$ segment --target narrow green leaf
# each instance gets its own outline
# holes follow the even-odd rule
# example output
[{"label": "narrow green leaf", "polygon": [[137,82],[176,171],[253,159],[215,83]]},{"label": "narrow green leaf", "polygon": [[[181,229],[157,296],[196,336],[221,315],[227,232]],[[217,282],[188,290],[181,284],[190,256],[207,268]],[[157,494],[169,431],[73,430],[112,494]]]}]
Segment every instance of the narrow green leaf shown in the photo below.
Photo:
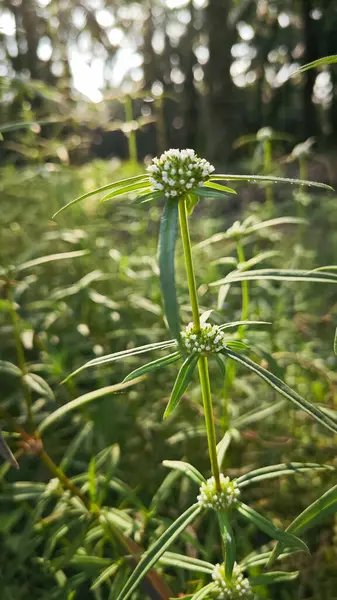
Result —
[{"label": "narrow green leaf", "polygon": [[192,214],[195,207],[198,204],[199,200],[198,196],[195,194],[190,193],[190,194],[187,195],[186,200],[186,207],[188,215],[190,215]]},{"label": "narrow green leaf", "polygon": [[234,341],[230,341],[226,342],[226,347],[230,348],[231,349],[241,351],[245,351],[249,349],[250,347],[245,343],[238,340],[232,340]]},{"label": "narrow green leaf", "polygon": [[42,125],[62,122],[68,119],[60,116],[50,117],[51,118],[42,119],[34,121],[21,121],[17,122],[7,123],[3,125],[0,125],[0,132],[5,133],[3,132],[14,131],[20,129],[29,128],[33,127],[37,125]]},{"label": "narrow green leaf", "polygon": [[199,196],[209,198],[214,198],[224,200],[225,197],[224,192],[222,193],[216,190],[214,190],[208,187],[207,188],[203,187],[198,187],[193,189],[193,192]]},{"label": "narrow green leaf", "polygon": [[307,220],[302,218],[296,217],[280,217],[271,219],[257,223],[249,227],[245,228],[245,235],[249,235],[269,227],[276,227],[285,225],[290,224],[307,224],[308,222]]},{"label": "narrow green leaf", "polygon": [[[271,555],[271,551],[260,553],[257,554],[254,550],[253,552],[240,561],[240,567],[246,569],[257,566],[265,565],[268,561]],[[298,552],[298,550],[290,550],[279,556],[279,560],[285,558]]]},{"label": "narrow green leaf", "polygon": [[273,388],[282,395],[315,419],[315,420],[335,433],[337,433],[337,423],[315,406],[309,403],[272,373],[268,371],[247,357],[228,349],[225,352],[226,355],[255,373]]},{"label": "narrow green leaf", "polygon": [[239,264],[237,268],[240,272],[249,270],[253,267],[280,254],[280,252],[272,250],[273,251],[265,251],[255,255],[255,256],[248,260]]},{"label": "narrow green leaf", "polygon": [[256,326],[269,325],[273,324],[271,322],[261,321],[256,321],[242,320],[240,321],[236,321],[227,323],[219,326],[219,329],[222,330],[238,327],[243,325],[248,326]]},{"label": "narrow green leaf", "polygon": [[105,569],[93,583],[90,588],[90,589],[94,591],[98,588],[111,577],[115,575],[120,566],[120,563],[112,563]]},{"label": "narrow green leaf", "polygon": [[121,186],[130,184],[137,181],[148,181],[149,177],[147,174],[142,174],[112,183],[90,191],[71,201],[64,206],[59,209],[53,216],[54,219],[57,216],[63,211],[73,205],[87,198],[110,189],[116,188],[120,188]]},{"label": "narrow green leaf", "polygon": [[89,494],[91,502],[96,502],[97,493],[96,476],[96,464],[95,457],[92,457],[89,464],[88,473],[88,486]]},{"label": "narrow green leaf", "polygon": [[294,475],[310,471],[335,470],[333,466],[327,465],[322,465],[314,463],[283,463],[260,468],[252,471],[243,475],[236,480],[238,485],[241,489],[246,486],[259,481],[280,477],[286,475]]},{"label": "narrow green leaf", "polygon": [[221,535],[225,552],[225,574],[228,579],[231,579],[234,566],[236,558],[236,546],[235,539],[229,517],[228,513],[224,511],[218,511],[218,517]]},{"label": "narrow green leaf", "polygon": [[333,191],[333,188],[329,185],[317,182],[288,178],[270,176],[252,175],[235,175],[219,174],[215,174],[211,176],[210,181],[216,181],[220,180],[231,181],[245,181],[249,183],[253,183],[260,184],[265,182],[274,183],[284,183],[296,185],[304,185],[304,186],[321,188]]},{"label": "narrow green leaf", "polygon": [[276,571],[275,572],[265,573],[257,576],[253,576],[249,578],[250,583],[253,587],[262,585],[265,586],[288,581],[291,581],[297,578],[299,574],[299,571],[290,572]]},{"label": "narrow green leaf", "polygon": [[19,466],[14,456],[2,435],[0,430],[0,456],[7,461],[14,467],[18,469],[20,467]]},{"label": "narrow green leaf", "polygon": [[301,67],[290,75],[289,78],[297,75],[313,68],[315,68],[323,66],[337,63],[337,55],[331,55],[329,56],[323,57],[321,58],[306,64]]},{"label": "narrow green leaf", "polygon": [[143,194],[137,197],[134,202],[137,203],[145,203],[152,200],[157,200],[163,197],[163,193],[162,192],[153,190],[153,191]]},{"label": "narrow green leaf", "polygon": [[226,193],[237,194],[237,192],[233,189],[232,188],[221,185],[214,182],[206,182],[203,187],[211,188],[212,189],[222,192]]},{"label": "narrow green leaf", "polygon": [[269,520],[264,517],[247,505],[241,502],[237,504],[236,510],[247,520],[255,525],[259,529],[268,535],[273,539],[283,542],[287,547],[305,551],[305,552],[309,552],[306,544],[301,540],[290,533],[279,529]]},{"label": "narrow green leaf", "polygon": [[[336,485],[325,493],[313,503],[304,510],[301,514],[297,516],[291,524],[287,527],[286,532],[293,534],[301,534],[320,523],[330,516],[336,513],[337,509],[337,485]],[[283,550],[284,546],[289,544],[278,543],[273,550],[267,564],[268,568],[273,563]]]},{"label": "narrow green leaf", "polygon": [[165,204],[160,224],[158,255],[160,275],[160,283],[165,314],[170,332],[173,337],[178,340],[180,339],[180,321],[179,306],[176,292],[175,277],[175,250],[178,227],[178,200],[168,199]]},{"label": "narrow green leaf", "polygon": [[38,427],[39,433],[44,433],[46,429],[59,420],[73,411],[84,406],[89,403],[95,400],[110,394],[114,394],[120,392],[120,391],[137,384],[142,378],[136,379],[131,382],[125,382],[111,386],[107,386],[85,394],[75,399],[60,407],[45,418]]},{"label": "narrow green leaf", "polygon": [[182,461],[172,460],[164,460],[162,464],[168,468],[177,470],[182,472],[199,486],[206,481],[202,474],[193,466],[190,464]]},{"label": "narrow green leaf", "polygon": [[143,366],[136,369],[129,374],[124,380],[124,382],[129,381],[142,375],[148,374],[155,370],[163,368],[178,361],[182,357],[178,351],[167,356],[162,357]]},{"label": "narrow green leaf", "polygon": [[44,379],[38,375],[34,373],[26,373],[22,378],[25,384],[31,389],[40,395],[54,401],[54,394],[50,387]]},{"label": "narrow green leaf", "polygon": [[177,554],[172,552],[165,552],[163,556],[159,560],[160,564],[168,566],[173,566],[184,569],[203,573],[212,574],[214,568],[212,564],[208,562],[195,558],[184,555]]},{"label": "narrow green leaf", "polygon": [[225,377],[226,373],[226,369],[225,364],[220,356],[217,353],[212,356],[212,357],[216,362],[217,363],[221,373],[222,377]]},{"label": "narrow green leaf", "polygon": [[189,597],[190,599],[191,600],[203,600],[205,599],[216,590],[216,584],[214,583],[210,583],[204,587],[195,594]]},{"label": "narrow green leaf", "polygon": [[125,185],[118,188],[111,192],[110,192],[103,197],[100,202],[103,203],[112,198],[115,197],[127,194],[131,192],[139,190],[142,191],[147,192],[149,188],[149,182],[147,181],[143,181],[145,182],[134,183],[130,185]]},{"label": "narrow green leaf", "polygon": [[102,356],[91,360],[86,363],[73,372],[66,378],[61,382],[64,383],[82,371],[88,368],[100,366],[109,364],[116,361],[136,355],[152,351],[153,350],[163,350],[172,346],[176,346],[176,340],[169,340],[169,341],[154,343],[129,349],[129,350],[122,351],[107,355]]},{"label": "narrow green leaf", "polygon": [[44,264],[52,262],[80,257],[87,255],[90,252],[87,250],[79,250],[77,251],[73,251],[60,253],[56,254],[48,255],[27,261],[15,267],[16,271],[20,271],[35,267]]},{"label": "narrow green leaf", "polygon": [[193,376],[194,371],[198,361],[198,357],[193,355],[189,355],[186,359],[180,369],[173,387],[168,405],[167,406],[164,415],[164,419],[168,417],[178,405],[190,382]]},{"label": "narrow green leaf", "polygon": [[255,143],[258,141],[257,135],[255,134],[248,134],[246,135],[240,136],[233,144],[233,149],[237,149],[244,146],[248,144]]},{"label": "narrow green leaf", "polygon": [[223,437],[217,445],[217,455],[219,466],[221,466],[225,457],[225,455],[230,444],[232,440],[232,436],[231,431],[227,431]]},{"label": "narrow green leaf", "polygon": [[271,405],[266,405],[259,409],[258,410],[254,409],[251,411],[246,413],[242,416],[235,419],[233,419],[233,427],[240,429],[249,425],[256,422],[260,422],[284,408],[285,404],[286,404],[284,400],[282,400]]},{"label": "narrow green leaf", "polygon": [[334,354],[337,355],[337,327],[335,331],[334,342],[333,348],[334,350]]},{"label": "narrow green leaf", "polygon": [[23,374],[22,373],[21,369],[11,362],[0,360],[0,372],[4,372],[14,376],[19,377]]},{"label": "narrow green leaf", "polygon": [[151,568],[186,528],[200,513],[202,509],[199,504],[194,504],[185,511],[160,537],[152,546],[149,550],[145,552],[142,558],[132,573],[126,584],[116,600],[127,600],[135,589]]},{"label": "narrow green leaf", "polygon": [[242,271],[233,271],[224,278],[214,282],[210,283],[210,286],[216,286],[251,280],[262,280],[285,281],[299,281],[325,283],[337,283],[337,274],[331,273],[327,273],[290,269],[258,269],[260,270]]}]

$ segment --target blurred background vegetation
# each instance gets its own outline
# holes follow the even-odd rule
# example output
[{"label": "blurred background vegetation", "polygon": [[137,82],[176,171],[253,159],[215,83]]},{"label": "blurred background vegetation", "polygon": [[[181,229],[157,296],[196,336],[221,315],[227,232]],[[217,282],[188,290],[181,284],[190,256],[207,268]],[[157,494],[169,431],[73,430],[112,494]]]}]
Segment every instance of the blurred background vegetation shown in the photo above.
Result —
[{"label": "blurred background vegetation", "polygon": [[[161,205],[138,206],[127,197],[101,205],[91,198],[52,221],[52,215],[66,202],[95,187],[142,172],[149,159],[169,147],[192,147],[224,171],[302,176],[336,185],[337,67],[333,65],[290,77],[302,64],[336,52],[337,6],[333,0],[194,0],[145,0],[139,3],[116,0],[3,0],[0,9],[0,220],[1,226],[0,359],[14,365],[18,364],[13,312],[7,293],[9,280],[30,386],[35,427],[59,407],[84,394],[117,383],[143,361],[134,358],[105,369],[86,371],[66,385],[59,385],[66,375],[92,357],[167,338],[159,291],[156,246]],[[167,476],[161,460],[186,458],[206,474],[208,469],[198,383],[190,388],[180,409],[164,424],[161,419],[175,374],[168,369],[127,390],[103,396],[54,423],[43,434],[44,447],[81,490],[105,505],[111,525],[144,548],[191,502],[196,492],[190,482]],[[29,431],[24,396],[27,390],[14,369],[1,363],[1,423],[7,440],[20,461],[20,471],[0,468],[0,600],[75,600],[115,600],[131,567],[118,534],[113,543],[99,523],[82,521],[77,505],[61,490],[33,448],[18,445],[21,431]],[[281,225],[242,237],[248,268],[264,267],[309,269],[334,264],[337,251],[336,195],[274,187],[274,204],[264,202],[269,189],[236,186],[239,195],[222,202],[206,199],[197,206],[191,222],[201,308],[216,308],[215,320],[237,320],[241,314],[240,283],[219,291],[207,284],[226,275],[236,265],[237,249],[234,236],[211,237],[250,217],[252,224],[271,218],[296,215],[308,220],[305,225]],[[336,415],[337,379],[333,342],[337,319],[336,290],[332,284],[261,281],[249,283],[249,319],[271,320],[272,330],[249,332],[248,339],[261,348],[261,360],[309,400]],[[247,373],[240,373],[230,393],[230,422],[236,437],[226,453],[223,466],[233,477],[244,469],[293,460],[335,463],[333,438],[304,415],[292,409]],[[288,559],[289,567],[302,568],[299,581],[262,591],[260,597],[278,600],[336,600],[337,529],[332,517],[306,537],[313,555]],[[331,485],[331,474],[314,474],[260,485],[252,491],[249,501],[283,527]],[[197,531],[191,526],[175,546],[180,552],[214,561],[219,560],[219,539],[207,519]],[[229,392],[216,370],[212,376],[218,437],[223,434],[224,401]],[[196,582],[190,574],[169,568],[164,571],[173,596],[191,591]],[[266,547],[264,537],[239,523],[239,554]],[[178,284],[184,322],[191,320],[185,277],[178,246]],[[163,586],[161,592],[148,586],[134,595],[135,600],[162,600],[170,596]],[[39,258],[76,250],[77,256],[44,262]],[[113,567],[102,583],[90,588],[107,566]]]}]

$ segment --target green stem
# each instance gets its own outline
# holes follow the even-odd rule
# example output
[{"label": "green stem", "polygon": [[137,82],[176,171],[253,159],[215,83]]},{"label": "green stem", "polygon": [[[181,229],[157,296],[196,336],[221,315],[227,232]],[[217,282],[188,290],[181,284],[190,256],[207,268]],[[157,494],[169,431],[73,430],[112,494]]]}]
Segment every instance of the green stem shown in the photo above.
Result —
[{"label": "green stem", "polygon": [[[242,281],[241,285],[242,295],[242,303],[241,320],[243,321],[248,319],[249,311],[249,289],[247,281]],[[240,265],[245,262],[245,255],[243,247],[241,242],[238,238],[236,241],[236,247],[239,264]],[[239,339],[242,339],[244,334],[245,328],[244,324],[239,328],[238,333]]]},{"label": "green stem", "polygon": [[[218,490],[220,490],[220,477],[216,446],[216,437],[213,413],[212,401],[208,365],[208,360],[206,356],[200,356],[198,362],[198,366],[203,402],[208,443],[209,454],[212,472]],[[186,198],[182,197],[179,201],[179,213],[181,233],[183,245],[188,284],[194,324],[196,332],[200,331],[200,322],[196,283],[192,255],[186,204]]]},{"label": "green stem", "polygon": [[200,322],[198,301],[195,276],[192,256],[190,236],[188,224],[188,218],[187,214],[186,201],[185,196],[179,199],[179,214],[181,234],[183,245],[188,283],[190,299],[194,324],[197,332],[200,332]]},{"label": "green stem", "polygon": [[27,421],[28,429],[32,432],[34,428],[33,419],[31,393],[23,378],[27,373],[27,369],[23,346],[21,341],[19,321],[15,306],[15,304],[12,287],[12,283],[8,280],[7,287],[7,296],[10,307],[9,307],[12,323],[18,363],[22,373],[21,380],[22,378],[22,385],[24,392],[27,414]]}]

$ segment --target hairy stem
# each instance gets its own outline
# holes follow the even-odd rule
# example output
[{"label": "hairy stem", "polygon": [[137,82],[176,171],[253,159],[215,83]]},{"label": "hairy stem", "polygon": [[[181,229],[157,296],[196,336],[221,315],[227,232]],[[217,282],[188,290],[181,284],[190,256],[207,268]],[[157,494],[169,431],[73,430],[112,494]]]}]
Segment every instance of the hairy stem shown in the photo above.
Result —
[{"label": "hairy stem", "polygon": [[[198,361],[198,366],[204,410],[209,452],[212,472],[218,489],[220,490],[220,478],[216,447],[216,437],[213,413],[212,401],[208,365],[208,360],[206,356],[201,356]],[[191,246],[185,196],[179,199],[179,213],[181,233],[183,245],[190,298],[192,310],[193,320],[196,331],[200,331],[200,322],[196,283],[193,264]]]}]

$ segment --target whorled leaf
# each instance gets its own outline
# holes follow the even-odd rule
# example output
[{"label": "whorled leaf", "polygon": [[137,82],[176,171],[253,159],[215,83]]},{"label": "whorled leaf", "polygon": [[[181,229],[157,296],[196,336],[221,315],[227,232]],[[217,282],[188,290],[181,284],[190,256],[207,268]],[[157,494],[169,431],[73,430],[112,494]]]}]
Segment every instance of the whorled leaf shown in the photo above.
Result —
[{"label": "whorled leaf", "polygon": [[99,193],[107,191],[113,189],[120,189],[120,193],[123,194],[123,188],[133,184],[134,183],[142,181],[149,181],[149,176],[146,174],[143,174],[108,184],[85,193],[71,201],[64,206],[59,209],[53,216],[53,219],[66,209],[90,197]]},{"label": "whorled leaf", "polygon": [[288,581],[292,581],[298,577],[299,571],[290,572],[276,571],[275,572],[265,573],[255,576],[250,577],[249,580],[252,587],[257,586],[266,586],[271,585],[277,583],[282,583]]},{"label": "whorled leaf", "polygon": [[230,272],[226,277],[211,283],[210,286],[216,286],[244,281],[261,280],[284,281],[298,281],[324,283],[337,283],[337,274],[331,273],[324,273],[316,271],[308,271],[292,269],[258,269],[260,270],[242,271],[238,270]]},{"label": "whorled leaf", "polygon": [[247,175],[217,174],[213,174],[210,178],[210,182],[223,180],[228,181],[244,181],[248,183],[254,183],[258,184],[269,183],[285,183],[295,185],[301,185],[311,187],[321,188],[329,190],[334,191],[332,187],[326,184],[318,182],[289,178],[277,177],[269,175],[265,176],[257,175]]},{"label": "whorled leaf", "polygon": [[213,570],[213,566],[211,563],[192,557],[186,555],[182,555],[168,551],[164,553],[162,557],[159,559],[159,563],[166,566],[172,566],[196,572],[211,574]]},{"label": "whorled leaf", "polygon": [[199,504],[194,504],[185,511],[160,537],[152,546],[150,549],[145,552],[142,558],[132,573],[123,589],[116,600],[127,600],[151,568],[186,528],[189,524],[195,520],[202,510]]},{"label": "whorled leaf", "polygon": [[[189,600],[207,600],[207,598],[212,597],[212,592],[216,590],[216,584],[214,583],[210,583],[204,587],[195,594],[187,597],[188,599]],[[184,600],[184,598],[181,599]]]},{"label": "whorled leaf", "polygon": [[98,357],[89,361],[77,369],[62,381],[64,383],[74,376],[87,368],[96,367],[109,364],[122,359],[132,356],[148,352],[155,350],[163,350],[172,346],[176,346],[176,340],[170,340],[162,342],[148,344],[122,351],[116,352],[111,354]]},{"label": "whorled leaf", "polygon": [[311,404],[303,398],[272,373],[268,371],[247,357],[236,353],[232,350],[227,349],[224,353],[226,355],[255,373],[269,385],[287,399],[307,413],[318,422],[335,433],[337,433],[337,422],[330,417],[315,406]]},{"label": "whorled leaf", "polygon": [[189,384],[193,376],[194,371],[196,366],[198,362],[198,357],[194,355],[189,355],[185,360],[179,371],[173,387],[169,401],[164,414],[164,419],[168,417],[172,413],[179,403]]},{"label": "whorled leaf", "polygon": [[39,433],[44,433],[50,426],[66,416],[71,412],[77,409],[79,409],[91,402],[110,394],[114,394],[140,382],[143,378],[139,378],[131,381],[104,387],[94,391],[85,394],[65,404],[50,414],[42,421],[38,427]]},{"label": "whorled leaf", "polygon": [[263,480],[276,478],[286,475],[294,475],[312,471],[335,470],[333,466],[316,464],[316,463],[295,463],[283,463],[260,468],[240,476],[236,481],[240,489],[243,488],[252,483],[256,483]]},{"label": "whorled leaf", "polygon": [[180,471],[183,473],[193,481],[200,486],[204,482],[206,481],[202,474],[192,465],[188,463],[183,461],[171,460],[164,460],[162,464],[166,467],[172,469]]},{"label": "whorled leaf", "polygon": [[235,509],[247,520],[255,525],[259,529],[265,533],[273,539],[281,542],[290,548],[294,548],[301,551],[309,552],[307,545],[300,539],[288,531],[284,531],[275,526],[272,522],[253,509],[249,506],[239,501]]},{"label": "whorled leaf", "polygon": [[160,224],[158,251],[158,256],[160,275],[160,283],[165,314],[170,332],[173,337],[178,340],[180,339],[180,320],[179,307],[176,290],[175,277],[175,250],[178,228],[178,202],[174,199],[168,199],[165,204]]},{"label": "whorled leaf", "polygon": [[154,371],[165,367],[178,361],[181,357],[180,352],[176,352],[166,356],[162,357],[144,365],[136,369],[129,374],[124,380],[124,382],[130,381],[134,379],[143,375],[148,374]]},{"label": "whorled leaf", "polygon": [[[287,527],[286,532],[293,534],[301,534],[311,528],[320,523],[330,516],[336,513],[337,509],[337,485],[336,485],[325,493],[296,517],[292,523]],[[267,563],[268,568],[273,563],[287,545],[283,543],[278,543],[273,550]]]}]

